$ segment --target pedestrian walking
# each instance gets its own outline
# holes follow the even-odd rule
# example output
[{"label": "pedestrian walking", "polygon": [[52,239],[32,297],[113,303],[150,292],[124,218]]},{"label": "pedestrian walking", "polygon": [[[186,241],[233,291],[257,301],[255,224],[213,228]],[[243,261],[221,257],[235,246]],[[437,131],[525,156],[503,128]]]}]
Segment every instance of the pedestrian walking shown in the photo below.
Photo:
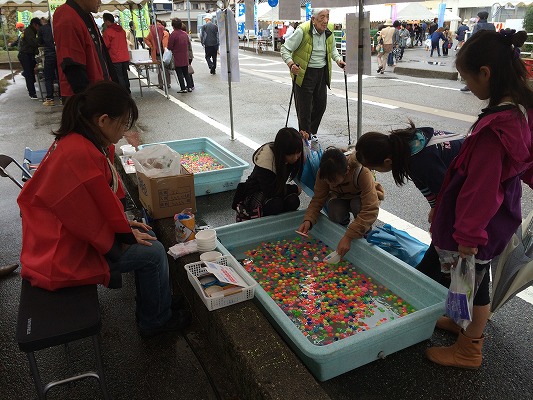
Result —
[{"label": "pedestrian walking", "polygon": [[329,21],[329,9],[313,9],[311,20],[299,25],[293,34],[281,47],[281,57],[288,67],[294,82],[293,86],[295,103],[300,131],[304,131],[311,135],[316,135],[327,104],[327,89],[330,85],[332,73],[332,62],[336,63],[342,70],[346,65],[336,47],[333,34],[334,26]]},{"label": "pedestrian walking", "polygon": [[520,48],[527,39],[527,33],[523,31],[506,30],[501,33],[482,31],[475,34],[464,44],[456,59],[457,69],[475,96],[488,102],[488,107],[484,108],[473,126],[458,155],[451,163],[438,197],[431,227],[432,240],[438,250],[457,252],[461,258],[474,256],[476,261],[476,273],[483,276],[473,300],[473,312],[470,324],[463,330],[446,316],[440,319],[441,326],[458,335],[456,343],[448,347],[433,347],[426,350],[426,356],[432,361],[441,365],[472,369],[478,369],[482,362],[482,349],[485,338],[483,334],[490,312],[489,271],[491,260],[502,252],[522,221],[521,210],[521,193],[522,181],[533,188],[533,145],[532,141],[533,113],[533,93],[527,83],[527,71],[520,57]]},{"label": "pedestrian walking", "polygon": [[392,25],[392,20],[388,19],[385,23],[383,28],[379,31],[378,42],[380,46],[380,50],[377,55],[378,67],[377,73],[384,74],[386,67],[388,64],[388,59],[393,49],[393,40],[395,33],[395,29]]},{"label": "pedestrian walking", "polygon": [[205,52],[205,58],[207,62],[209,70],[212,75],[216,74],[217,60],[217,55],[219,48],[219,37],[218,26],[213,23],[210,15],[208,15],[204,18],[206,23],[202,26],[201,37],[201,44],[203,45]]},{"label": "pedestrian walking", "polygon": [[187,33],[188,39],[188,60],[189,58],[188,72],[190,76],[191,89],[194,90],[194,80],[193,73],[194,75],[194,70],[192,66],[192,62],[194,58],[194,56],[192,46],[191,39],[188,33],[187,25],[183,22],[182,25],[181,29],[186,33]]},{"label": "pedestrian walking", "polygon": [[55,106],[54,95],[54,83],[58,80],[57,59],[54,38],[51,25],[49,20],[45,19],[45,23],[39,28],[38,42],[44,49],[43,54],[44,52],[43,72],[45,81],[46,95],[45,101],[43,103],[44,106]]},{"label": "pedestrian walking", "polygon": [[465,41],[466,32],[470,30],[468,26],[467,25],[468,21],[469,20],[465,19],[458,28],[456,32],[456,36],[457,44],[454,50],[456,51],[461,48]]},{"label": "pedestrian walking", "polygon": [[[495,25],[492,23],[487,22],[488,14],[489,16],[488,12],[484,11],[480,11],[477,15],[478,17],[478,21],[473,28],[471,37],[475,34],[480,31],[486,30],[491,31],[496,31]],[[466,84],[464,87],[459,90],[462,92],[469,92],[470,88]]]},{"label": "pedestrian walking", "polygon": [[410,37],[410,32],[406,29],[407,24],[406,23],[402,23],[398,33],[398,46],[400,50],[399,58],[397,59],[401,61],[403,58],[404,52],[407,45],[408,40]]},{"label": "pedestrian walking", "polygon": [[188,71],[189,63],[189,38],[186,32],[182,30],[182,21],[178,18],[173,18],[172,23],[173,31],[168,40],[168,48],[172,53],[174,61],[175,69],[178,79],[180,87],[179,93],[183,93],[192,92],[193,84],[191,80],[191,77]]},{"label": "pedestrian walking", "polygon": [[120,85],[130,92],[130,85],[128,73],[129,69],[129,62],[130,58],[128,48],[128,44],[125,30],[119,25],[115,23],[114,16],[109,13],[103,13],[103,19],[106,29],[103,34],[104,43],[107,48]]},{"label": "pedestrian walking", "polygon": [[36,81],[35,74],[35,67],[37,64],[35,58],[38,54],[38,40],[37,36],[39,29],[41,26],[41,22],[39,18],[33,18],[28,26],[21,35],[18,44],[18,58],[23,69],[22,75],[24,76],[29,97],[34,100],[38,99],[36,93],[35,85]]}]

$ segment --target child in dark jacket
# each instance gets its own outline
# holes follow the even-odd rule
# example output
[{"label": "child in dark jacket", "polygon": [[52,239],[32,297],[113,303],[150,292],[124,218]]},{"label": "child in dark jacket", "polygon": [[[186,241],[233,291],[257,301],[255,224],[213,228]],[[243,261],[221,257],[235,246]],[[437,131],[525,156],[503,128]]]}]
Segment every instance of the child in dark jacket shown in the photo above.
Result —
[{"label": "child in dark jacket", "polygon": [[254,152],[253,156],[254,168],[245,183],[239,183],[233,202],[232,208],[237,211],[237,222],[244,220],[263,216],[276,215],[284,212],[297,210],[300,204],[299,196],[301,189],[295,184],[286,183],[297,177],[300,178],[303,168],[303,161],[302,157],[303,147],[302,135],[295,128],[283,128],[278,131],[274,142],[266,143]]}]

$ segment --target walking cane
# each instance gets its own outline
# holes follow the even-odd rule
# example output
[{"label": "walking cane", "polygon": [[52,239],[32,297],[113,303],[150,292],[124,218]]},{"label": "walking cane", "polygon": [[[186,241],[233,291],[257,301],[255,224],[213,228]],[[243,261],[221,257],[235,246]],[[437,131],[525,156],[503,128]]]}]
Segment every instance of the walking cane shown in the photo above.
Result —
[{"label": "walking cane", "polygon": [[[348,98],[347,79],[347,75],[345,71],[344,72],[345,91],[346,103],[347,116],[348,130],[348,136],[349,138],[348,145],[351,145],[351,139],[350,120],[349,115]],[[361,99],[358,99],[358,101],[361,101]]]},{"label": "walking cane", "polygon": [[[292,102],[293,97],[294,93],[294,88],[295,82],[297,75],[294,75],[293,79],[292,80],[292,84],[290,100],[287,115],[285,127],[289,126],[288,125],[289,116]],[[294,64],[298,67],[301,66],[298,64]]]}]

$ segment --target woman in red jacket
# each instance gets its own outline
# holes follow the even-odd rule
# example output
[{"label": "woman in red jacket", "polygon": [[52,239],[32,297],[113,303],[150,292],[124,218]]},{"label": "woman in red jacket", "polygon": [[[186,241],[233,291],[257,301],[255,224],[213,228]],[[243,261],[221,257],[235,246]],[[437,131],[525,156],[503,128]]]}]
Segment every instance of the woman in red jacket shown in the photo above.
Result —
[{"label": "woman in red jacket", "polygon": [[190,313],[179,310],[172,310],[167,257],[164,247],[156,238],[148,225],[126,219],[122,205],[116,194],[122,183],[108,155],[108,147],[119,140],[137,119],[138,109],[125,88],[108,81],[100,81],[68,99],[63,110],[60,128],[53,134],[57,137],[34,175],[25,185],[18,199],[22,215],[23,242],[21,255],[22,277],[35,286],[50,290],[66,287],[94,284],[116,287],[121,286],[121,273],[134,271],[136,277],[138,326],[142,336],[147,337],[169,330],[176,330],[186,326],[190,320]]}]

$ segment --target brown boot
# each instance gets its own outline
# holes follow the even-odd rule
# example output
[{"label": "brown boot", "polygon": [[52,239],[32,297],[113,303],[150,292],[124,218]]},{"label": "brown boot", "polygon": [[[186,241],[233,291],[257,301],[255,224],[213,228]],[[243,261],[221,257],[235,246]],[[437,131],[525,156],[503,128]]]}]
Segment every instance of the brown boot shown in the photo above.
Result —
[{"label": "brown boot", "polygon": [[451,318],[445,316],[441,316],[437,321],[436,324],[436,328],[438,328],[443,330],[448,331],[458,336],[461,331],[461,327],[454,322]]},{"label": "brown boot", "polygon": [[446,366],[451,366],[469,369],[478,369],[482,362],[482,348],[484,337],[477,339],[470,338],[464,335],[464,332],[460,332],[456,343],[448,347],[433,347],[426,350],[426,357],[430,360],[438,364]]}]

